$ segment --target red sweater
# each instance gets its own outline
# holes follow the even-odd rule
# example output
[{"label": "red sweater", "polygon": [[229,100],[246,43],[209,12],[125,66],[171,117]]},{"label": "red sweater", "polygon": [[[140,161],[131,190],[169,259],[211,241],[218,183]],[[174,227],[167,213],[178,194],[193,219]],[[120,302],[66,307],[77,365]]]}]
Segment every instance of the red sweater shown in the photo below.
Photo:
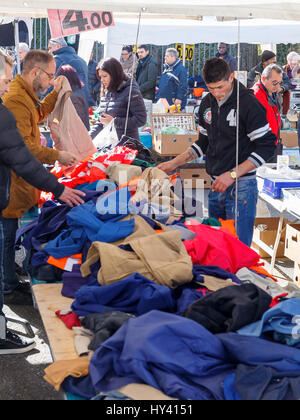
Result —
[{"label": "red sweater", "polygon": [[276,135],[277,139],[276,146],[278,143],[280,135],[281,123],[281,117],[280,112],[279,105],[272,104],[268,94],[265,88],[260,81],[254,85],[252,89],[256,97],[262,105],[266,108],[267,112],[267,119],[269,123],[272,132]]}]

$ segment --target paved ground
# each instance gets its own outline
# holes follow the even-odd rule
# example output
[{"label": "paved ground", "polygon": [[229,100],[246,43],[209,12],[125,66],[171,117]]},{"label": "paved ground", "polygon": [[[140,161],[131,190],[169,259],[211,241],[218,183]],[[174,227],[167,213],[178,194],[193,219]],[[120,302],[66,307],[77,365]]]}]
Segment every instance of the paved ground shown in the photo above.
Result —
[{"label": "paved ground", "polygon": [[[6,305],[4,309],[7,316],[15,318],[22,318],[28,320],[31,324],[36,336],[35,338],[37,345],[36,349],[26,355],[12,356],[1,356],[0,361],[0,373],[1,377],[0,384],[0,400],[60,400],[64,398],[62,393],[58,393],[49,385],[43,380],[44,368],[52,363],[52,359],[47,337],[43,325],[41,318],[37,310],[32,307],[18,306],[11,306],[9,309]],[[264,204],[260,203],[259,207],[258,216],[263,217],[276,216],[276,214],[268,209]],[[291,274],[291,264],[284,261],[278,261],[277,268],[280,268],[283,273]],[[207,214],[206,210],[204,210],[205,218]]]}]

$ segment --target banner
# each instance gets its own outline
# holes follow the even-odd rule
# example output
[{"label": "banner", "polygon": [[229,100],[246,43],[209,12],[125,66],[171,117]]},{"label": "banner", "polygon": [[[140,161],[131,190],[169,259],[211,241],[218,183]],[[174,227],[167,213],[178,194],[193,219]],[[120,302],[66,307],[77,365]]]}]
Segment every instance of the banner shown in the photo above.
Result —
[{"label": "banner", "polygon": [[56,38],[63,37],[80,33],[107,27],[114,26],[114,20],[112,12],[99,12],[87,11],[69,10],[65,10],[47,9],[48,17],[51,33],[51,38]]}]

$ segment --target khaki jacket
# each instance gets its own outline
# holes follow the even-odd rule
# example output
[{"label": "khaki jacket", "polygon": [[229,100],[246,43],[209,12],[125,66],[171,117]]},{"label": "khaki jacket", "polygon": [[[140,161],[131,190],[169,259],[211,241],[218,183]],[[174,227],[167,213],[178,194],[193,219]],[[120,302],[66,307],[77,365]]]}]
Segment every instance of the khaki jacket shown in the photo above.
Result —
[{"label": "khaki jacket", "polygon": [[[35,157],[43,164],[54,164],[58,158],[59,152],[50,148],[40,146],[40,132],[38,124],[40,123],[53,111],[58,95],[54,89],[41,103],[35,93],[18,74],[10,86],[10,91],[2,98],[5,105],[14,115],[17,121],[17,126],[23,138],[25,143]],[[8,218],[19,218],[23,216],[25,211],[36,205],[39,199],[39,191],[27,183],[12,171],[12,179],[10,191],[10,200],[9,205],[2,213],[3,217]]]}]

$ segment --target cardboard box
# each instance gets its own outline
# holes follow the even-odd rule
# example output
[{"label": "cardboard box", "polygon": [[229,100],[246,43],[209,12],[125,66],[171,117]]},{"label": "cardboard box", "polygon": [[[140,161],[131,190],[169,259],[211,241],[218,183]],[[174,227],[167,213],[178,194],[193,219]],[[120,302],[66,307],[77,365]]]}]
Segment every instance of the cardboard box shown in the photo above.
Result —
[{"label": "cardboard box", "polygon": [[166,156],[175,156],[179,155],[183,153],[194,143],[198,140],[198,134],[192,135],[177,135],[157,134],[153,134],[153,149],[161,155]]},{"label": "cardboard box", "polygon": [[293,280],[295,284],[299,287],[300,287],[300,265],[297,263],[295,263],[294,273]]},{"label": "cardboard box", "polygon": [[281,130],[280,136],[282,140],[283,145],[288,148],[293,148],[298,147],[298,132],[295,130]]},{"label": "cardboard box", "polygon": [[[276,240],[279,223],[280,218],[256,218],[255,222],[255,226],[253,238],[255,242],[255,238],[256,239],[260,240],[267,245],[273,248]],[[285,253],[285,231],[281,234],[281,238],[276,257],[280,258],[284,257]],[[268,254],[262,249],[253,242],[251,247],[254,248],[262,258],[270,258],[270,255]],[[258,227],[260,225],[266,225],[267,229],[264,231],[259,230]]]},{"label": "cardboard box", "polygon": [[[153,149],[162,156],[177,156],[186,151],[194,142],[198,140],[198,134],[196,128],[195,118],[194,114],[187,114],[183,113],[181,114],[152,114],[151,119],[151,125]],[[164,130],[171,127],[176,127],[187,132],[192,134],[163,134]]]},{"label": "cardboard box", "polygon": [[300,264],[300,225],[287,225],[286,233],[285,250],[285,256],[291,260],[299,264]]},{"label": "cardboard box", "polygon": [[182,180],[183,187],[189,188],[210,189],[211,185],[211,178],[206,171],[205,164],[188,164],[179,168],[180,176]]}]

